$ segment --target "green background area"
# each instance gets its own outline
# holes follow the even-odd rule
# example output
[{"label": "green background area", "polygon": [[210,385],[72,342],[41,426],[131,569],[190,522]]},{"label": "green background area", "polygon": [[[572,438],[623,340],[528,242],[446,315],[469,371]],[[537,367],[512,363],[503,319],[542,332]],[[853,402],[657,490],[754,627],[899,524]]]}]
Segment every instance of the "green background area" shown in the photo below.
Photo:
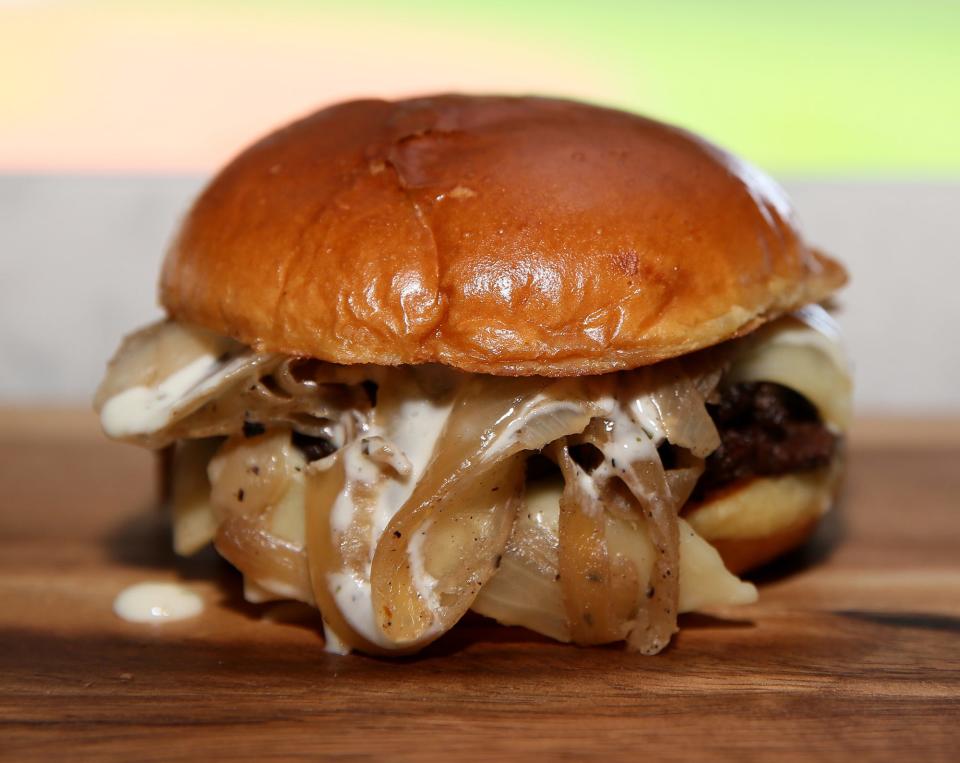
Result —
[{"label": "green background area", "polygon": [[358,46],[365,25],[394,25],[398,31],[421,27],[489,39],[491,55],[498,55],[498,38],[525,39],[536,53],[581,62],[609,77],[617,100],[612,103],[684,125],[776,172],[808,174],[878,174],[914,177],[956,175],[960,168],[960,0],[902,2],[734,0],[726,2],[699,0],[662,1],[476,0],[356,0],[349,2],[206,0],[178,3],[182,12],[200,7],[217,12],[291,17],[299,23],[322,23],[327,14],[356,18]]}]

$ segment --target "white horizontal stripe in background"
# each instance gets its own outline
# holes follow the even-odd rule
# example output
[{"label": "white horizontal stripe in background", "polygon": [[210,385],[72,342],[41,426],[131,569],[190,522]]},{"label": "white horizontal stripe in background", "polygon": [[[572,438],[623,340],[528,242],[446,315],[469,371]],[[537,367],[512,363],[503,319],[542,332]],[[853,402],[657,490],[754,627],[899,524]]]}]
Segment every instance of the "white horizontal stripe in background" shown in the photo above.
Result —
[{"label": "white horizontal stripe in background", "polygon": [[[202,183],[194,177],[0,176],[0,403],[88,402],[107,360],[124,331],[157,317],[155,285],[162,252],[178,219]],[[891,413],[960,412],[960,182],[804,181],[785,182],[811,240],[841,258],[853,273],[852,285],[840,295],[840,316],[856,366],[858,411]]]}]

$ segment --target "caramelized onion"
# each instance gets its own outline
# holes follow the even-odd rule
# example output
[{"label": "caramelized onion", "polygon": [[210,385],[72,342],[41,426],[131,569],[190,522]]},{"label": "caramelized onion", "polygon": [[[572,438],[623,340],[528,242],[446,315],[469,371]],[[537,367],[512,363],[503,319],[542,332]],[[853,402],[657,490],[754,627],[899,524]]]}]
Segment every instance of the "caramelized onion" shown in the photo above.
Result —
[{"label": "caramelized onion", "polygon": [[374,619],[371,598],[371,567],[377,545],[389,520],[411,494],[434,450],[434,443],[449,413],[455,386],[431,388],[432,396],[422,388],[425,377],[400,369],[381,374],[381,381],[388,380],[379,393],[371,416],[357,418],[357,435],[326,463],[318,463],[311,470],[308,504],[308,543],[312,578],[318,600],[325,602],[328,628],[345,644],[368,651],[381,652],[404,648],[384,634]]},{"label": "caramelized onion", "polygon": [[242,346],[230,339],[199,328],[189,328],[170,320],[163,320],[144,327],[124,338],[119,348],[109,363],[107,374],[95,394],[94,405],[98,412],[108,399],[132,387],[141,386],[153,387],[200,357],[207,355],[217,358],[222,356],[239,354],[245,350]]},{"label": "caramelized onion", "polygon": [[164,442],[171,438],[222,436],[236,434],[242,431],[245,423],[252,422],[262,426],[289,425],[306,434],[326,438],[340,446],[349,438],[343,427],[348,425],[349,411],[365,411],[370,407],[360,391],[334,383],[319,384],[298,396],[289,396],[273,384],[272,367],[266,363],[257,368],[251,368],[248,378],[237,384],[233,393],[209,401],[153,437],[152,442]]},{"label": "caramelized onion", "polygon": [[613,592],[616,586],[606,544],[606,521],[603,507],[599,501],[599,496],[584,489],[584,483],[590,483],[590,478],[572,459],[564,441],[560,441],[554,452],[564,477],[565,484],[560,502],[558,567],[568,627],[572,640],[580,644],[599,644],[623,638],[624,621],[617,618],[613,610]]},{"label": "caramelized onion", "polygon": [[687,502],[704,470],[704,459],[692,455],[689,451],[679,450],[676,457],[677,463],[674,468],[666,469],[665,475],[670,497],[673,504],[678,510]]},{"label": "caramelized onion", "polygon": [[523,460],[515,456],[464,480],[460,480],[441,495],[436,495],[417,505],[420,510],[400,514],[390,525],[377,549],[372,572],[374,614],[382,631],[396,644],[404,646],[421,646],[449,629],[469,608],[480,589],[494,572],[509,535],[522,496]]},{"label": "caramelized onion", "polygon": [[647,519],[646,525],[656,554],[650,591],[647,597],[647,606],[639,611],[636,625],[629,634],[628,646],[645,654],[655,654],[666,646],[677,628],[679,568],[677,510],[670,498],[663,469],[659,463],[645,462],[632,465],[625,475],[625,482],[642,507]]},{"label": "caramelized onion", "polygon": [[177,443],[173,454],[171,504],[173,523],[173,543],[175,552],[182,556],[191,556],[212,541],[217,530],[218,520],[211,504],[211,486],[208,476],[208,464],[221,443],[217,439],[184,440]]},{"label": "caramelized onion", "polygon": [[289,430],[277,429],[253,438],[233,437],[224,443],[209,463],[208,472],[211,485],[211,503],[221,516],[256,516],[279,501],[287,488],[293,466]]},{"label": "caramelized onion", "polygon": [[[664,648],[675,631],[678,608],[678,511],[692,489],[702,465],[702,456],[715,448],[719,438],[706,410],[701,387],[685,373],[680,363],[669,363],[619,376],[614,405],[604,417],[595,419],[571,444],[590,444],[603,455],[603,462],[589,473],[571,458],[568,445],[559,445],[553,450],[566,482],[560,505],[559,546],[560,574],[572,640],[582,643],[599,643],[626,637],[630,647],[650,655]],[[648,589],[641,592],[637,581],[647,576],[628,555],[610,556],[606,535],[609,514],[618,515],[622,521],[643,522],[655,554]],[[654,445],[664,437],[678,449],[678,466],[668,475]]]},{"label": "caramelized onion", "polygon": [[464,385],[435,450],[434,457],[414,491],[386,529],[373,561],[372,574],[374,612],[380,628],[399,644],[423,644],[444,632],[467,610],[483,584],[491,577],[508,539],[522,488],[523,460],[517,456],[523,451],[540,448],[559,437],[582,430],[597,407],[584,400],[576,381],[555,382],[547,379],[498,379],[493,383],[485,377],[476,377]]},{"label": "caramelized onion", "polygon": [[302,546],[283,539],[268,531],[265,517],[243,516],[232,516],[222,520],[213,542],[218,552],[248,578],[271,593],[280,597],[302,601],[309,604],[315,604],[306,557]]},{"label": "caramelized onion", "polygon": [[[288,424],[309,435],[326,437],[340,447],[350,435],[342,430],[349,411],[369,411],[371,403],[360,383],[385,371],[374,367],[344,367],[305,359],[256,354],[232,340],[165,320],[127,337],[111,362],[108,373],[96,396],[95,405],[106,421],[115,419],[119,401],[129,393],[138,394],[138,400],[149,398],[157,414],[148,422],[134,422],[116,435],[150,448],[161,448],[177,440],[238,434],[247,422],[263,425]],[[164,387],[194,363],[199,364],[184,383]]]},{"label": "caramelized onion", "polygon": [[[622,399],[626,407],[637,406],[646,417],[654,422],[658,430],[671,444],[688,450],[697,457],[703,458],[717,448],[720,443],[719,434],[705,406],[705,401],[712,389],[704,395],[696,381],[685,373],[681,362],[670,362],[648,367],[623,375]],[[710,380],[715,384],[720,375],[710,373],[699,378]]]},{"label": "caramelized onion", "polygon": [[[498,571],[484,587],[472,606],[475,611],[509,625],[519,625],[561,641],[571,641],[571,636],[558,568],[559,520],[563,482],[557,475],[534,479],[527,487],[525,510],[520,513]],[[756,589],[728,572],[717,552],[681,518],[679,525],[679,608],[680,613],[723,605],[747,604],[756,600]],[[636,618],[636,612],[625,614],[632,605],[638,610],[650,588],[655,552],[644,523],[618,509],[612,516],[607,508],[605,539],[607,553],[612,565],[623,566],[626,573],[636,575],[636,582],[619,589],[628,594],[620,605],[625,626]]]},{"label": "caramelized onion", "polygon": [[[702,471],[704,458],[720,441],[705,406],[719,379],[725,352],[719,350],[638,370],[583,379],[495,378],[435,368],[343,367],[308,359],[253,355],[226,339],[216,346],[201,333],[162,324],[129,341],[116,359],[103,395],[118,395],[131,386],[157,384],[193,358],[215,358],[217,367],[170,405],[170,422],[139,437],[152,445],[187,438],[227,436],[210,463],[211,503],[218,521],[215,545],[254,584],[272,594],[317,603],[332,641],[375,654],[415,651],[447,630],[471,607],[563,639],[588,644],[626,639],[631,648],[650,654],[664,648],[677,626],[681,542],[714,574],[718,561],[696,544],[706,545],[691,531],[680,539],[678,513]],[[518,512],[523,507],[526,453],[548,448],[564,479],[551,529]],[[723,595],[747,597],[737,582],[724,579]],[[302,449],[320,437],[307,465]],[[151,363],[149,372],[135,372],[138,363]]]},{"label": "caramelized onion", "polygon": [[[389,648],[367,639],[346,618],[337,596],[335,576],[341,573],[366,576],[362,559],[347,558],[339,534],[334,532],[332,524],[332,514],[336,501],[344,489],[346,481],[342,452],[330,456],[330,462],[326,469],[311,468],[307,477],[306,512],[306,530],[308,562],[311,585],[318,605],[323,615],[326,628],[332,631],[337,639],[353,649],[358,649],[370,654],[384,654],[390,652]],[[355,569],[358,561],[362,569]]]},{"label": "caramelized onion", "polygon": [[207,470],[211,484],[210,503],[219,522],[214,539],[216,549],[252,582],[276,596],[314,603],[304,545],[303,509],[304,499],[303,471],[307,462],[290,444],[290,431],[281,429],[251,438],[235,437],[223,444],[210,461]]}]

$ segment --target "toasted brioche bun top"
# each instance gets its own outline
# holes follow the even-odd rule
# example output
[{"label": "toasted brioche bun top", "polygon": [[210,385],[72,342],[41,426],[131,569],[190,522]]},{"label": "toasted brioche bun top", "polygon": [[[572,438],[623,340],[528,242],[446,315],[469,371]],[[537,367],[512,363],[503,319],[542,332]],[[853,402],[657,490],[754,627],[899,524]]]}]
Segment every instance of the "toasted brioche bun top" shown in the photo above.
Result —
[{"label": "toasted brioche bun top", "polygon": [[193,206],[167,256],[161,279],[161,303],[174,318],[228,335],[261,350],[314,357],[338,363],[411,364],[439,362],[468,371],[504,375],[586,375],[645,365],[724,341],[806,303],[822,300],[846,280],[841,265],[804,245],[784,193],[764,175],[692,134],[636,115],[563,100],[447,95],[392,102],[367,100],[336,104],[275,132],[241,153],[212,181]]}]

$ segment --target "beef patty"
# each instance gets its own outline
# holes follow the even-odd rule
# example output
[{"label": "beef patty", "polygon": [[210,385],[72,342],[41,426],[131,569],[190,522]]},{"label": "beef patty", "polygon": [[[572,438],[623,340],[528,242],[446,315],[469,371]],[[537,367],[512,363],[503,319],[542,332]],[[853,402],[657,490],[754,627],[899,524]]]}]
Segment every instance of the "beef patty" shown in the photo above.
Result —
[{"label": "beef patty", "polygon": [[702,500],[706,494],[745,478],[812,470],[829,464],[837,446],[837,438],[822,422],[815,407],[803,396],[782,385],[766,382],[751,382],[732,385],[723,389],[718,402],[707,406],[720,434],[721,446],[706,459],[705,469],[691,497],[691,502]]}]

